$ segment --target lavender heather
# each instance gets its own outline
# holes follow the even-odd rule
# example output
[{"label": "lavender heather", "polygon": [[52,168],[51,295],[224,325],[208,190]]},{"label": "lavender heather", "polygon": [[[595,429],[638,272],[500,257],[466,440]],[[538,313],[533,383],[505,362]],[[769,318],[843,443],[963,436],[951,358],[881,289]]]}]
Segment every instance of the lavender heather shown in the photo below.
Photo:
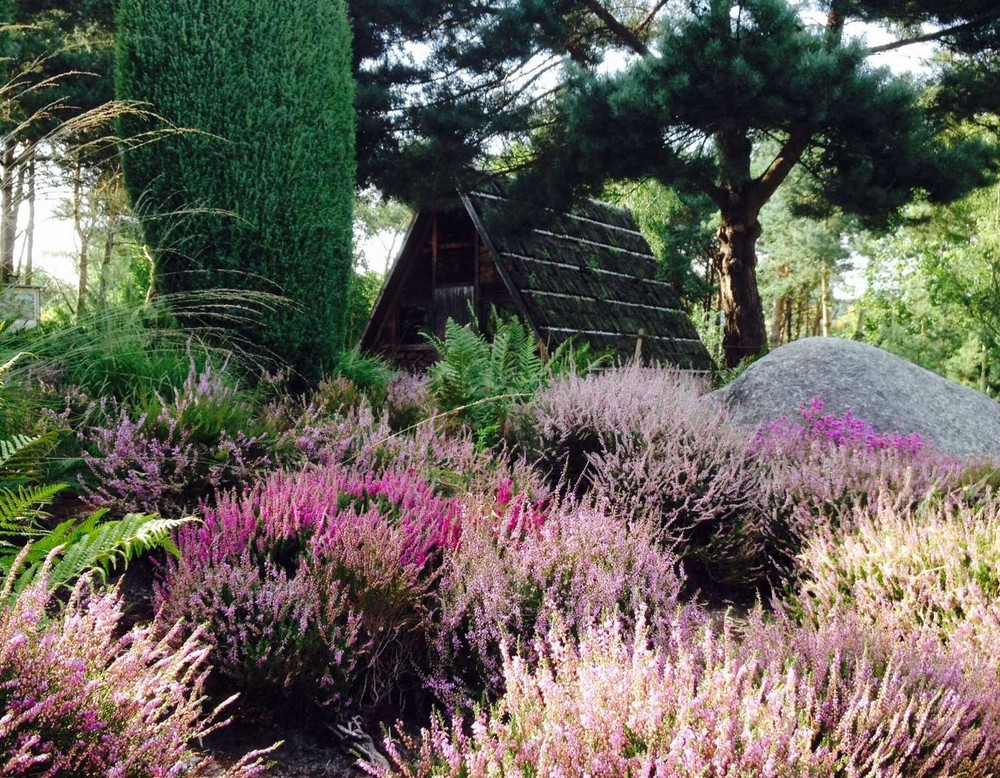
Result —
[{"label": "lavender heather", "polygon": [[437,412],[429,387],[430,379],[426,376],[403,374],[391,380],[388,384],[386,406],[389,424],[395,430],[406,430],[431,418]]},{"label": "lavender heather", "polygon": [[883,495],[863,506],[856,506],[849,516],[850,531],[815,533],[800,556],[804,574],[792,606],[801,619],[817,624],[842,613],[851,613],[876,628],[905,640],[920,632],[948,645],[962,645],[996,669],[1000,669],[1000,496],[988,495],[974,508],[958,502],[925,502],[916,509],[901,505],[890,495]]},{"label": "lavender heather", "polygon": [[580,484],[600,494],[617,510],[632,516],[655,515],[694,582],[713,595],[736,593],[753,586],[761,576],[761,540],[764,531],[759,474],[745,434],[731,424],[725,412],[703,396],[704,385],[679,371],[628,367],[582,378],[568,377],[541,391],[519,418],[523,441],[555,479],[564,475],[570,485]]},{"label": "lavender heather", "polygon": [[186,381],[169,402],[158,397],[152,411],[137,415],[113,400],[94,407],[89,414],[102,420],[90,425],[79,437],[88,448],[82,455],[91,477],[80,479],[87,500],[94,508],[107,508],[118,515],[137,511],[177,515],[193,508],[201,497],[213,490],[247,482],[272,464],[267,436],[247,430],[252,412],[237,390],[229,385],[209,363],[201,372],[193,365]]},{"label": "lavender heather", "polygon": [[[432,684],[439,697],[451,706],[467,707],[484,693],[491,699],[502,691],[504,682],[500,646],[503,641],[517,641],[528,657],[533,656],[531,646],[551,630],[553,616],[574,635],[600,620],[605,613],[619,608],[627,620],[641,608],[648,612],[653,633],[660,636],[669,631],[681,583],[676,557],[659,546],[656,529],[647,521],[628,522],[590,506],[570,503],[538,509],[515,498],[510,501],[483,501],[466,517],[460,544],[446,561],[440,588],[438,629],[434,645],[437,668]],[[502,498],[508,496],[507,485],[501,482]]]}]

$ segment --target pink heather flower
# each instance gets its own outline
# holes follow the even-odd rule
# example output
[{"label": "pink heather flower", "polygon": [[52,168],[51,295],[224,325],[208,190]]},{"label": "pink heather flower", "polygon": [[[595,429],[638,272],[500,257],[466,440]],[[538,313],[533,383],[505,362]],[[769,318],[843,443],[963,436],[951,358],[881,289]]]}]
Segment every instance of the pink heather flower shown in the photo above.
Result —
[{"label": "pink heather flower", "polygon": [[993,775],[1000,766],[1000,687],[997,677],[926,641],[902,643],[849,619],[834,620],[816,629],[767,620],[758,612],[739,630],[729,618],[709,619],[686,610],[678,613],[665,641],[651,641],[641,614],[631,630],[615,618],[584,628],[577,639],[558,626],[534,644],[539,660],[527,662],[505,643],[501,653],[505,692],[494,707],[481,711],[469,727],[459,718],[449,727],[437,716],[417,741],[403,736],[400,743],[385,740],[391,766],[362,765],[371,776],[482,778],[495,775],[590,776],[597,778],[723,778],[729,776],[828,776]]},{"label": "pink heather flower", "polygon": [[[181,775],[256,775],[264,771],[257,754],[252,754],[230,769],[223,769],[198,754],[191,744],[225,723],[219,715],[230,699],[208,713],[203,706],[208,650],[198,629],[182,640],[176,628],[164,627],[164,637],[155,638],[151,627],[135,628],[120,637],[122,606],[118,592],[102,593],[92,590],[88,580],[79,581],[65,606],[57,609],[47,591],[47,575],[43,572],[28,588],[0,608],[0,775],[47,775],[170,776]],[[10,596],[11,573],[2,596]]]},{"label": "pink heather flower", "polygon": [[626,618],[645,608],[657,636],[669,630],[682,581],[675,555],[660,548],[656,529],[647,521],[628,521],[607,514],[593,506],[570,503],[548,507],[544,514],[525,509],[515,518],[504,514],[505,506],[473,505],[464,526],[460,544],[446,559],[439,588],[439,617],[434,646],[437,668],[432,679],[433,688],[448,705],[469,706],[482,690],[491,698],[503,690],[500,644],[504,640],[517,641],[531,658],[533,641],[546,636],[552,627],[553,612],[573,634],[598,621],[607,613],[618,609]]}]

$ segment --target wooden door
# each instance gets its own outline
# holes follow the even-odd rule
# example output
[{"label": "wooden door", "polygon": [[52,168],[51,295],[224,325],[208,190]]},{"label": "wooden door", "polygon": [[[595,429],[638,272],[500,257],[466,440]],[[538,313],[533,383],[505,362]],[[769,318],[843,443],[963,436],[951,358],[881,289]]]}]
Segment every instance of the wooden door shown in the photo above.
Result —
[{"label": "wooden door", "polygon": [[439,337],[443,337],[447,320],[450,318],[460,325],[468,324],[472,319],[471,309],[475,299],[475,287],[473,283],[466,285],[454,285],[440,286],[434,289],[435,334]]}]

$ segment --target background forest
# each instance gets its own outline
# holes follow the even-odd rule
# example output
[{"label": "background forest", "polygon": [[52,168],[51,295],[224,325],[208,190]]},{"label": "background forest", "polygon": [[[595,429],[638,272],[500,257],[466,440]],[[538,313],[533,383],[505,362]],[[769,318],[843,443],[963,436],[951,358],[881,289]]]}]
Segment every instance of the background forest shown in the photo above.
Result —
[{"label": "background forest", "polygon": [[[770,347],[812,334],[850,337],[878,345],[952,378],[995,394],[997,390],[998,190],[988,185],[947,204],[934,204],[920,187],[879,226],[837,207],[815,215],[817,180],[806,165],[763,208],[759,279]],[[154,274],[140,224],[143,201],[131,201],[125,192],[120,156],[105,142],[111,126],[95,124],[81,133],[49,137],[54,123],[107,104],[114,98],[115,18],[111,2],[62,3],[38,0],[15,3],[16,22],[28,26],[9,36],[12,74],[31,62],[30,87],[10,103],[8,123],[36,119],[7,137],[1,205],[4,266],[23,283],[43,285],[47,319],[70,320],[89,306],[146,299]],[[558,82],[540,72],[504,89],[513,111],[506,127],[484,119],[476,140],[454,128],[500,96],[480,88],[482,104],[459,105],[443,86],[429,86],[425,73],[455,57],[458,43],[432,31],[435,14],[445,30],[461,16],[444,1],[424,8],[403,12],[386,3],[355,11],[355,70],[359,69],[359,167],[354,212],[354,282],[347,310],[346,345],[356,341],[412,211],[388,195],[407,195],[408,166],[423,160],[435,168],[435,180],[455,171],[433,148],[450,136],[470,156],[487,136],[515,138],[510,156],[494,141],[492,166],[502,170],[526,162],[517,137],[531,124],[516,115],[525,96]],[[589,193],[632,208],[661,262],[663,277],[673,283],[722,361],[715,211],[711,198],[680,183],[607,181]],[[910,32],[920,20],[937,18],[939,27],[916,44],[919,55],[892,60],[938,115],[947,110],[952,138],[994,138],[995,119],[981,85],[989,81],[994,55],[989,38],[943,34],[948,28],[968,23],[927,6],[901,18],[882,15],[896,30],[895,46],[919,35]],[[429,140],[406,147],[385,111],[405,84],[415,102],[406,120]],[[528,53],[469,49],[467,83],[475,87],[479,72]],[[439,127],[428,126],[421,102],[453,106],[455,116],[438,116]],[[780,138],[757,146],[753,164],[762,169],[780,148]],[[595,38],[588,43],[595,63],[615,54],[615,43]],[[521,22],[512,9],[505,23],[540,25],[525,5]],[[422,64],[412,60],[413,45],[433,51]],[[278,292],[287,281],[272,276],[269,291]],[[861,7],[859,16],[875,18],[882,12]],[[555,66],[530,60],[541,71]]]}]

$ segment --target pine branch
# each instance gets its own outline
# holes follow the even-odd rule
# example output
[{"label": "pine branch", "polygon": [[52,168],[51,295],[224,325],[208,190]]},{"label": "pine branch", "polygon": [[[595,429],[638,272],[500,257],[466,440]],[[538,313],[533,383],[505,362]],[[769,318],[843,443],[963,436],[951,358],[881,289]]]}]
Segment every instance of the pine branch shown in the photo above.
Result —
[{"label": "pine branch", "polygon": [[767,169],[757,180],[753,190],[754,206],[756,210],[764,205],[773,195],[777,189],[785,180],[791,171],[801,159],[813,135],[812,129],[806,125],[800,124],[792,127],[789,136],[784,145]]},{"label": "pine branch", "polygon": [[657,14],[668,4],[669,0],[659,0],[643,19],[637,27],[635,32],[643,32],[654,20]]},{"label": "pine branch", "polygon": [[930,33],[903,39],[886,44],[869,48],[867,52],[869,55],[891,51],[911,45],[943,39],[952,35],[972,30],[982,25],[992,21],[1000,20],[1000,13],[995,11],[984,13],[974,17],[968,21]]},{"label": "pine branch", "polygon": [[631,49],[641,56],[649,55],[649,50],[636,33],[621,22],[597,0],[586,0],[586,5],[604,24],[607,29],[615,35],[624,46]]}]

